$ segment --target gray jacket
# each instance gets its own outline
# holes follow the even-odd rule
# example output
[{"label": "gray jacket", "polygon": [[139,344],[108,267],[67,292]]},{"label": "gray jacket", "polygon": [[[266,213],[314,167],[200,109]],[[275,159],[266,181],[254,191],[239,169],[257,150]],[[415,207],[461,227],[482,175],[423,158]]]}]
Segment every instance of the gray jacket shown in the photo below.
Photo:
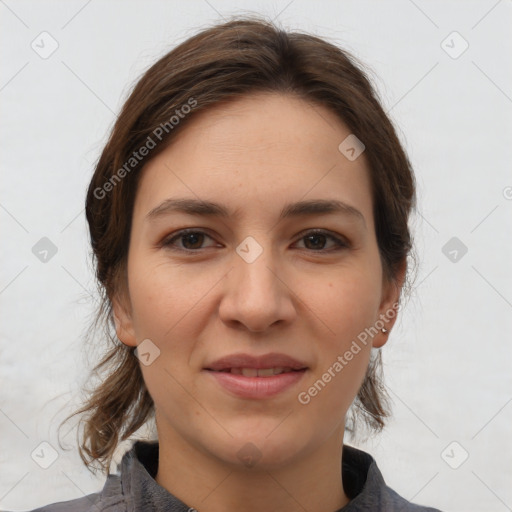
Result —
[{"label": "gray jacket", "polygon": [[[47,505],[31,512],[191,512],[195,510],[176,498],[154,480],[158,466],[158,442],[136,441],[132,447],[123,457],[118,474],[109,474],[102,491],[76,499]],[[344,444],[342,460],[342,478],[345,492],[351,500],[346,506],[336,512],[384,511],[389,512],[441,512],[437,509],[415,505],[400,496],[385,484],[383,477],[374,460],[368,453]]]}]

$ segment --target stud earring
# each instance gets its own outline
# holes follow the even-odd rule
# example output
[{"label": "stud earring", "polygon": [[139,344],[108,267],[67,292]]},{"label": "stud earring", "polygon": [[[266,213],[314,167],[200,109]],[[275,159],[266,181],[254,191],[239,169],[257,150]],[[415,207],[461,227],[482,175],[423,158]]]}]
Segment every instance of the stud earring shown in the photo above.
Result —
[{"label": "stud earring", "polygon": [[385,334],[389,331],[387,329],[383,328],[382,327],[381,331],[384,335]]}]

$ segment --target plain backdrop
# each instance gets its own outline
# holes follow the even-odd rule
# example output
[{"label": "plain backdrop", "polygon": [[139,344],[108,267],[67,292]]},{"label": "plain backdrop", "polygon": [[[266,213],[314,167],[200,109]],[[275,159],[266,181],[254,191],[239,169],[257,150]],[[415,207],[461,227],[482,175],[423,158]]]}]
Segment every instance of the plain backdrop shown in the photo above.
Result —
[{"label": "plain backdrop", "polygon": [[[69,1],[65,2],[0,0],[1,194],[0,198],[1,246],[0,285],[1,344],[0,359],[0,509],[21,511],[101,490],[105,478],[91,476],[78,458],[74,431],[64,428],[67,451],[59,447],[56,428],[76,403],[89,369],[83,339],[95,306],[95,283],[89,261],[90,251],[83,207],[86,187],[116,114],[139,76],[163,54],[202,28],[233,14],[260,13],[285,27],[317,34],[353,53],[371,69],[373,81],[411,159],[418,181],[418,214],[411,220],[419,262],[414,290],[383,352],[385,375],[395,414],[382,434],[358,446],[374,455],[388,485],[414,502],[456,512],[512,511],[512,321],[511,229],[512,225],[512,47],[511,43],[512,5],[510,0],[460,1],[250,1],[241,8],[233,1]],[[45,470],[34,455],[43,452],[56,455],[56,460]],[[44,262],[38,253],[42,238],[50,239],[53,248]]]}]

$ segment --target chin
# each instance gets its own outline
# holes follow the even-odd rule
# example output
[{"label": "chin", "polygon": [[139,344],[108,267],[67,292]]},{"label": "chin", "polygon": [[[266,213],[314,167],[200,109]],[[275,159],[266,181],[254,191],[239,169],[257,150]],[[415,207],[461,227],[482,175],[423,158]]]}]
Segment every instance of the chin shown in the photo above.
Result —
[{"label": "chin", "polygon": [[208,447],[217,457],[230,465],[236,466],[237,470],[244,468],[258,470],[274,470],[294,462],[296,458],[305,448],[306,439],[297,439],[297,428],[293,434],[284,428],[279,432],[282,425],[277,428],[274,422],[273,427],[275,431],[265,428],[250,434],[251,430],[238,430],[238,434],[221,443],[224,446]]}]

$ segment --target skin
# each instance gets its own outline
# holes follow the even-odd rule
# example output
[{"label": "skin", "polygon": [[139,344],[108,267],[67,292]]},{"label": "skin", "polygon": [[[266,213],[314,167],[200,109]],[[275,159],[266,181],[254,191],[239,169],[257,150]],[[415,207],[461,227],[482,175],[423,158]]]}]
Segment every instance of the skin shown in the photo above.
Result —
[{"label": "skin", "polygon": [[[134,347],[147,338],[159,348],[161,354],[148,366],[140,365],[149,391],[155,403],[160,455],[157,482],[188,505],[204,512],[245,511],[327,511],[339,509],[349,501],[342,486],[341,463],[346,412],[362,384],[369,360],[371,347],[382,347],[390,334],[377,333],[307,405],[299,403],[298,394],[309,389],[365,329],[373,325],[399,298],[406,266],[393,282],[385,279],[375,234],[369,172],[364,154],[350,162],[337,148],[351,132],[331,111],[292,96],[273,94],[255,94],[210,108],[194,117],[168,148],[146,164],[136,196],[127,267],[128,289],[113,300],[117,334],[121,342]],[[257,355],[280,351],[307,363],[308,369],[300,383],[270,399],[240,399],[224,391],[203,368],[209,362],[236,351]],[[237,212],[237,216],[221,219],[173,212],[150,222],[145,215],[166,199],[179,197],[215,201]],[[338,199],[359,209],[365,221],[335,212],[278,220],[279,213],[285,204],[309,199]],[[264,252],[250,264],[239,256],[235,249],[248,236],[254,237]],[[207,234],[194,239],[183,237],[174,241],[175,251],[159,243],[185,228],[195,228]],[[308,243],[303,230],[324,229],[349,242],[349,247],[338,247],[335,240],[321,236]],[[250,469],[237,454],[249,442],[255,446],[260,460]],[[393,327],[394,319],[386,322],[388,331]]]}]

